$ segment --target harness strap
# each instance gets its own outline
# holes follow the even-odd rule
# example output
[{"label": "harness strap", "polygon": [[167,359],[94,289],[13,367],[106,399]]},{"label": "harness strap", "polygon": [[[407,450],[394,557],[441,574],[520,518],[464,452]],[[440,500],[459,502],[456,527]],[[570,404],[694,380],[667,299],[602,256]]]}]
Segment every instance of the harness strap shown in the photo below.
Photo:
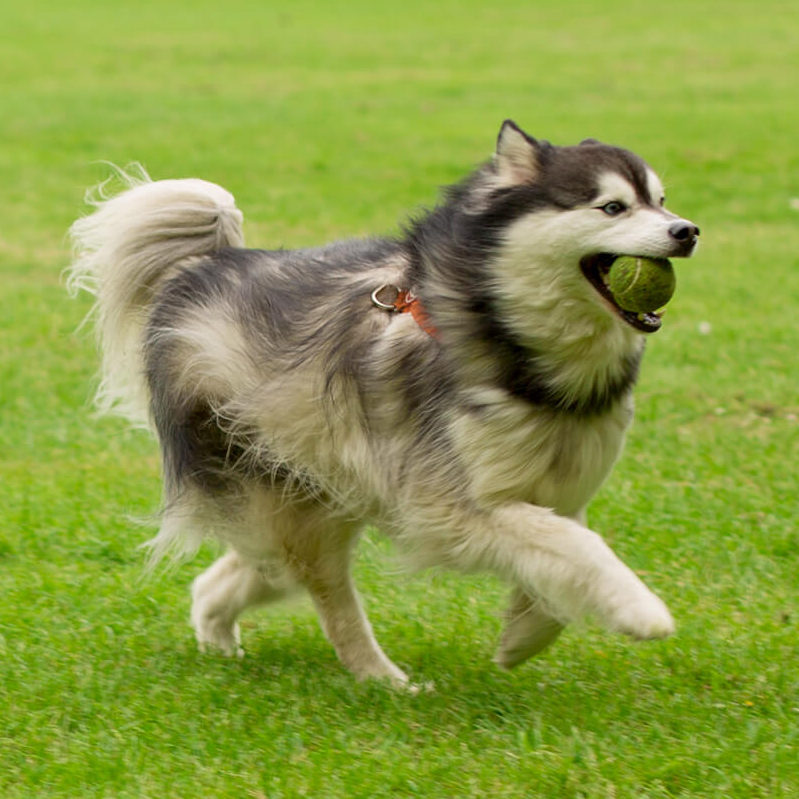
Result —
[{"label": "harness strap", "polygon": [[[373,304],[380,309],[395,313],[409,313],[422,330],[435,339],[438,335],[438,332],[421,302],[409,289],[400,289],[389,284],[384,284],[370,294]],[[379,299],[380,293],[389,288],[394,290],[396,294],[394,301],[389,304]]]}]

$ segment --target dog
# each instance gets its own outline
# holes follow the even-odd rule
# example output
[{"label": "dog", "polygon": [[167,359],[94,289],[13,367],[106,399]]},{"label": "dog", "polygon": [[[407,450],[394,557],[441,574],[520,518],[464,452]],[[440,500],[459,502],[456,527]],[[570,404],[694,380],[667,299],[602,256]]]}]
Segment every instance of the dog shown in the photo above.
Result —
[{"label": "dog", "polygon": [[237,617],[248,608],[307,590],[339,659],[356,676],[406,684],[409,678],[378,646],[351,577],[352,554],[361,530],[369,523],[394,540],[415,566],[494,572],[512,585],[511,601],[495,661],[510,669],[550,645],[570,621],[590,614],[607,628],[640,639],[665,638],[675,627],[668,609],[586,524],[586,507],[620,454],[633,411],[632,393],[647,336],[661,327],[660,314],[622,311],[605,285],[608,269],[617,256],[690,257],[700,234],[696,225],[665,210],[662,182],[637,154],[590,139],[568,147],[534,139],[509,119],[501,127],[493,157],[445,193],[437,208],[417,214],[397,237],[350,240],[312,249],[260,250],[244,248],[241,213],[227,190],[199,179],[151,181],[142,167],[120,170],[122,193],[94,195],[94,211],[70,227],[76,253],[69,279],[70,288],[92,290],[103,361],[98,403],[156,431],[163,457],[164,497],[161,529],[151,543],[154,559],[170,551],[192,552],[207,535],[223,542],[227,552],[193,582],[191,618],[200,647],[242,655]]}]

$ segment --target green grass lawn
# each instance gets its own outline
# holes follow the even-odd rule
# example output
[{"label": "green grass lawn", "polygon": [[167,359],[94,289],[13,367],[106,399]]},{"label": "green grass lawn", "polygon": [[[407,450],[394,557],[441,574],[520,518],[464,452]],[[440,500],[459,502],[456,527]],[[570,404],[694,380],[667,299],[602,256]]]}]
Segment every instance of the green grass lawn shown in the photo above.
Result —
[{"label": "green grass lawn", "polygon": [[[604,2],[317,2],[33,0],[0,9],[0,370],[0,797],[290,798],[297,797],[794,797],[799,795],[799,646],[797,640],[799,401],[799,209],[799,31],[793,2],[680,0],[658,5],[624,0]],[[678,289],[662,331],[650,340],[627,452],[591,509],[591,523],[672,607],[679,633],[665,642],[634,644],[586,624],[568,630],[552,650],[508,675],[490,665],[506,589],[489,578],[437,574],[399,576],[383,539],[371,533],[362,546],[357,575],[375,627],[388,654],[419,681],[435,680],[436,693],[412,697],[375,684],[357,684],[341,669],[305,601],[248,616],[243,627],[247,657],[241,662],[197,654],[188,622],[187,584],[215,555],[210,549],[186,566],[145,579],[140,545],[152,532],[135,521],[158,509],[158,456],[153,442],[115,420],[94,418],[88,401],[97,362],[90,337],[74,333],[89,303],[68,301],[60,273],[70,260],[64,232],[81,207],[83,189],[108,171],[96,162],[141,160],[155,178],[201,175],[236,194],[252,246],[301,246],[346,236],[396,230],[397,222],[489,154],[503,118],[512,117],[533,134],[563,144],[592,136],[639,151],[665,178],[671,208],[702,226],[702,246],[694,261],[678,264]]]}]

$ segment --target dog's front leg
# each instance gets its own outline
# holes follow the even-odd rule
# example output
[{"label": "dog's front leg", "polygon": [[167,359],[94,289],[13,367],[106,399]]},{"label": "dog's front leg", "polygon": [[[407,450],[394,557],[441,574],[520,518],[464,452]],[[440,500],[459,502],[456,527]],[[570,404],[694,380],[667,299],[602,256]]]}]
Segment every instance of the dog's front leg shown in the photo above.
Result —
[{"label": "dog's front leg", "polygon": [[[549,647],[559,636],[565,625],[549,613],[544,603],[538,596],[531,596],[518,586],[513,592],[509,607],[506,613],[506,624],[494,660],[500,667],[510,670]],[[587,525],[587,515],[584,509],[572,518],[583,526]]]},{"label": "dog's front leg", "polygon": [[[674,624],[668,609],[612,551],[599,535],[573,520],[559,516],[547,509],[524,503],[511,503],[492,509],[462,516],[447,551],[441,555],[465,569],[491,569],[516,585],[524,595],[537,600],[529,607],[534,624],[527,626],[527,635],[538,627],[537,640],[530,640],[525,648],[522,638],[514,639],[511,624],[511,639],[507,641],[507,663],[512,666],[527,649],[531,654],[547,645],[560,631],[561,625],[585,615],[594,615],[605,627],[642,639],[665,637],[673,632]],[[524,623],[520,621],[516,633],[524,629]]]},{"label": "dog's front leg", "polygon": [[[500,507],[492,513],[494,542],[488,544],[488,554],[515,578],[515,582],[532,597],[540,597],[541,605],[531,611],[550,615],[561,623],[588,614],[595,615],[606,627],[642,639],[665,637],[674,631],[674,623],[666,606],[612,551],[600,536],[576,521],[562,517],[540,507],[520,503]],[[544,625],[553,638],[559,632],[555,626]],[[539,644],[547,645],[546,636],[543,631]]]},{"label": "dog's front leg", "polygon": [[551,614],[540,598],[531,596],[520,588],[515,588],[506,617],[506,623],[494,661],[503,668],[511,669],[540,652],[554,642],[563,630],[565,625]]}]

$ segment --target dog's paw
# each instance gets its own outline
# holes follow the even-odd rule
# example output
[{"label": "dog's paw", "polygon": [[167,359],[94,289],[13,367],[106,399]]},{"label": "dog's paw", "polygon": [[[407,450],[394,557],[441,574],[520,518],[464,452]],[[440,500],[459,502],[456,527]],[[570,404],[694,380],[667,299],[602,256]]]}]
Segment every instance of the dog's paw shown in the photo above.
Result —
[{"label": "dog's paw", "polygon": [[500,643],[493,661],[502,669],[510,670],[542,651],[555,642],[555,640],[563,630],[563,625],[554,619],[549,619],[536,627],[526,630],[524,636],[520,635],[515,631],[507,630]]},{"label": "dog's paw", "polygon": [[550,616],[541,613],[532,618],[523,618],[517,621],[512,621],[505,630],[494,658],[494,662],[502,669],[510,670],[537,654],[552,644],[558,637],[563,629],[563,624]]},{"label": "dog's paw", "polygon": [[431,681],[420,683],[412,683],[403,672],[402,677],[395,676],[387,677],[371,677],[368,679],[377,679],[381,681],[385,681],[394,690],[401,694],[407,694],[413,696],[424,694],[435,693],[435,684]]},{"label": "dog's paw", "polygon": [[435,692],[435,683],[432,681],[428,681],[423,683],[406,683],[398,687],[411,695],[430,694]]},{"label": "dog's paw", "polygon": [[195,615],[192,619],[199,650],[204,653],[217,651],[228,657],[243,658],[244,651],[240,644],[240,632],[238,624],[225,623],[222,619],[204,618],[199,618]]},{"label": "dog's paw", "polygon": [[501,668],[510,670],[548,647],[556,640],[563,629],[565,623],[552,615],[551,610],[539,597],[534,597],[517,587],[512,596],[510,605],[505,615],[506,623],[493,661]]},{"label": "dog's paw", "polygon": [[637,597],[635,601],[628,602],[618,607],[607,620],[608,624],[611,628],[640,640],[668,638],[675,630],[675,623],[667,607],[657,596],[648,591],[643,595]]}]

